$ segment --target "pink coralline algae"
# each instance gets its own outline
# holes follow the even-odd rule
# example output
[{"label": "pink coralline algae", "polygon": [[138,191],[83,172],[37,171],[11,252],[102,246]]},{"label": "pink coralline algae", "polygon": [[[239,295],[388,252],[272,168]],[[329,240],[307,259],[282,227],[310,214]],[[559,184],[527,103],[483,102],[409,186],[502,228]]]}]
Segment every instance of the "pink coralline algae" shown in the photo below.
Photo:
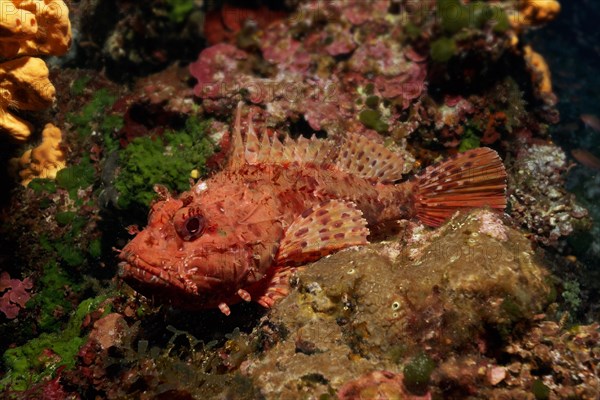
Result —
[{"label": "pink coralline algae", "polygon": [[[271,24],[256,34],[259,39],[253,46],[237,47],[232,44],[220,43],[203,50],[196,61],[190,65],[190,73],[198,81],[193,93],[202,99],[202,106],[206,112],[230,116],[231,109],[241,97],[268,110],[270,115],[269,126],[285,125],[290,120],[305,119],[313,130],[323,130],[332,133],[347,131],[348,125],[359,121],[359,117],[366,107],[364,102],[356,102],[360,97],[373,96],[386,101],[377,112],[383,117],[378,129],[379,133],[392,133],[399,123],[396,117],[419,99],[426,89],[428,64],[426,56],[401,40],[393,22],[386,18],[389,1],[379,1],[367,6],[360,1],[323,3],[308,2],[300,6],[294,15]],[[366,133],[372,126],[359,124],[357,132]],[[308,29],[319,24],[320,29]],[[242,46],[247,40],[237,41]],[[323,15],[329,19],[324,24]]]},{"label": "pink coralline algae", "polygon": [[507,229],[500,217],[497,213],[487,210],[481,210],[476,213],[476,218],[480,221],[481,225],[479,231],[499,241],[504,242],[508,240]]},{"label": "pink coralline algae", "polygon": [[362,0],[349,0],[341,10],[343,17],[354,25],[361,25],[373,18],[373,15],[383,16],[386,14],[390,4],[390,0],[380,0],[373,2],[369,2]]},{"label": "pink coralline algae", "polygon": [[338,391],[338,399],[343,400],[368,399],[390,400],[393,399],[419,400],[431,400],[432,396],[429,392],[423,395],[414,395],[409,393],[403,385],[403,373],[395,373],[388,371],[374,371],[344,384],[342,388]]},{"label": "pink coralline algae", "polygon": [[29,291],[33,288],[33,283],[30,278],[26,278],[23,280],[15,279],[11,279],[9,274],[3,271],[0,275],[0,293],[4,292],[0,298],[0,311],[3,312],[8,319],[13,319],[17,317],[21,308],[24,308],[27,302],[31,297]]},{"label": "pink coralline algae", "polygon": [[330,44],[326,46],[326,50],[329,55],[333,56],[337,56],[347,54],[352,52],[356,47],[356,43],[355,43],[349,30],[346,30],[336,37],[334,37]]},{"label": "pink coralline algae", "polygon": [[261,47],[263,58],[267,61],[276,65],[281,69],[293,73],[304,74],[308,72],[312,61],[311,56],[305,47],[313,41],[318,36],[309,37],[304,43],[289,37],[288,28],[284,23],[278,23],[266,32],[261,41]]},{"label": "pink coralline algae", "polygon": [[194,94],[199,97],[208,98],[219,97],[222,93],[219,87],[219,84],[227,83],[229,79],[233,79],[237,66],[237,61],[247,57],[246,53],[232,45],[221,43],[204,49],[200,54],[198,60],[194,63],[190,64],[190,73],[198,80],[198,84],[194,87]]}]

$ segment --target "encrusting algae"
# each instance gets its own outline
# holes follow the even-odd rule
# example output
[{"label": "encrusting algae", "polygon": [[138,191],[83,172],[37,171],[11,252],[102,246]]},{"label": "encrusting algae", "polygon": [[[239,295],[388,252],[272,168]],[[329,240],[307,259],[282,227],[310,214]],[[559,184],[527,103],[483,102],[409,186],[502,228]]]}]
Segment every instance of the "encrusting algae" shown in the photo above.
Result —
[{"label": "encrusting algae", "polygon": [[347,247],[368,244],[368,236],[385,234],[398,219],[416,217],[428,225],[438,226],[458,210],[486,206],[502,211],[506,205],[504,165],[496,152],[487,148],[473,149],[427,169],[410,181],[393,184],[402,179],[403,160],[381,145],[353,133],[338,141],[301,138],[296,142],[269,137],[266,133],[258,139],[249,114],[245,143],[242,138],[241,106],[238,107],[229,163],[223,171],[195,185],[175,199],[165,189],[159,189],[160,200],[152,205],[148,225],[121,252],[121,276],[136,289],[179,307],[189,309],[218,308],[228,316],[230,304],[253,300],[267,308],[289,293],[289,276],[294,266],[302,265]]}]

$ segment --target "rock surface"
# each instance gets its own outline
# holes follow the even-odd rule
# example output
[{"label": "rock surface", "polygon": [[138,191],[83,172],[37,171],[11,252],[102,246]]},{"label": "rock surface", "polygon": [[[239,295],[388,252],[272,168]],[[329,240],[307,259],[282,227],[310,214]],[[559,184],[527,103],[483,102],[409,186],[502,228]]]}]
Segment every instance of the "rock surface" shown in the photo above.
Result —
[{"label": "rock surface", "polygon": [[412,244],[403,250],[395,240],[343,251],[321,260],[298,272],[295,279],[297,288],[268,314],[262,325],[264,335],[272,335],[275,345],[259,358],[250,359],[241,367],[254,381],[266,398],[297,398],[299,394],[316,397],[337,392],[345,382],[375,370],[384,370],[399,373],[407,358],[425,350],[433,359],[440,360],[454,351],[485,349],[490,332],[499,332],[541,311],[551,291],[546,281],[546,271],[536,260],[529,242],[522,233],[504,225],[498,216],[486,210],[479,210],[453,219],[437,231],[418,237],[416,231],[412,231]]}]

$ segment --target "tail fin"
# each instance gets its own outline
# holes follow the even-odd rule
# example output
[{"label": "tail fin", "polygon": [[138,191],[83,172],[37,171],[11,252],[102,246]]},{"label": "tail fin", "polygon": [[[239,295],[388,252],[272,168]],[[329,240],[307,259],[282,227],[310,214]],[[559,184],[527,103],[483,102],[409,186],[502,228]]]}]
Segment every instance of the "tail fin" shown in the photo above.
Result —
[{"label": "tail fin", "polygon": [[502,161],[497,153],[491,149],[484,147],[475,149],[456,155],[451,158],[429,167],[416,177],[415,205],[418,218],[425,224],[438,227],[458,210],[489,206],[494,209],[504,210],[506,203],[506,172]]}]

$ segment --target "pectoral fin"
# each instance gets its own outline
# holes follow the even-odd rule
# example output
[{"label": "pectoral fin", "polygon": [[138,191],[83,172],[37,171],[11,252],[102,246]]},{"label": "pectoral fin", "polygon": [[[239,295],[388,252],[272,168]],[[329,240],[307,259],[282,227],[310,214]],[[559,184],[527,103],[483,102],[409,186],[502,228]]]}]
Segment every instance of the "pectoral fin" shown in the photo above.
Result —
[{"label": "pectoral fin", "polygon": [[264,294],[259,297],[257,301],[259,304],[266,308],[271,308],[275,303],[289,294],[290,290],[290,277],[294,272],[295,268],[276,267],[275,272],[271,278]]},{"label": "pectoral fin", "polygon": [[366,221],[354,203],[340,200],[328,200],[314,207],[305,210],[287,229],[281,242],[276,261],[278,265],[300,265],[317,260],[322,257],[344,248],[356,245],[363,245],[368,243],[367,238],[369,234]]}]

